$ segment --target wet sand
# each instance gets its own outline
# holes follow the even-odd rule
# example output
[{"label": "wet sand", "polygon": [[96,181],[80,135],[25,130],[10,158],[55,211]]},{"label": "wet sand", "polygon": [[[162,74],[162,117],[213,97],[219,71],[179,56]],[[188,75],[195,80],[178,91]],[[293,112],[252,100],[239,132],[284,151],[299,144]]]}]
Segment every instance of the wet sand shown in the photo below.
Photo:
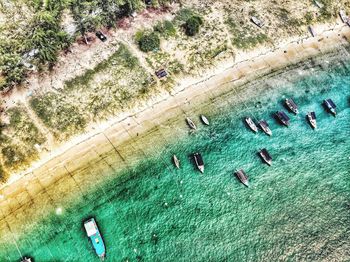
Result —
[{"label": "wet sand", "polygon": [[111,121],[100,125],[94,132],[85,134],[74,139],[36,164],[29,172],[18,176],[0,190],[0,226],[1,235],[12,231],[14,236],[27,230],[33,222],[52,212],[58,212],[58,208],[63,207],[70,201],[88,197],[86,193],[113,175],[119,170],[126,168],[130,170],[133,164],[147,156],[152,149],[159,148],[170,139],[175,139],[188,131],[185,121],[182,121],[185,116],[198,117],[190,114],[192,110],[205,102],[213,99],[230,91],[235,87],[304,60],[308,58],[326,53],[348,43],[350,36],[350,29],[346,26],[342,26],[333,30],[327,31],[317,37],[290,43],[272,51],[240,62],[233,65],[229,63],[201,79],[191,80],[185,80],[173,90],[171,94],[165,93],[154,98],[132,112],[126,113]]}]

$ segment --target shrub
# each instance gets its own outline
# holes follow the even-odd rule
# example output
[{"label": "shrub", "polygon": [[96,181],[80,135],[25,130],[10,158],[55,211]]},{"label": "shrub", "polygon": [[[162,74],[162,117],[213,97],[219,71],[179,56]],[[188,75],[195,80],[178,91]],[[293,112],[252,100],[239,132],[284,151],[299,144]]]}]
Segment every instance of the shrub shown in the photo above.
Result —
[{"label": "shrub", "polygon": [[162,36],[166,38],[171,37],[176,35],[176,29],[173,23],[173,22],[167,20],[163,22],[164,23],[159,22],[153,27],[154,31],[159,33]]},{"label": "shrub", "polygon": [[0,184],[3,183],[5,183],[6,182],[8,178],[8,174],[4,169],[2,165],[0,165]]},{"label": "shrub", "polygon": [[156,50],[160,48],[160,39],[158,35],[155,33],[154,32],[147,34],[143,34],[140,38],[138,42],[140,50],[144,52],[148,52]]},{"label": "shrub", "polygon": [[191,16],[186,22],[184,26],[186,35],[191,36],[192,36],[196,35],[199,31],[200,27],[203,23],[202,18],[198,16]]}]

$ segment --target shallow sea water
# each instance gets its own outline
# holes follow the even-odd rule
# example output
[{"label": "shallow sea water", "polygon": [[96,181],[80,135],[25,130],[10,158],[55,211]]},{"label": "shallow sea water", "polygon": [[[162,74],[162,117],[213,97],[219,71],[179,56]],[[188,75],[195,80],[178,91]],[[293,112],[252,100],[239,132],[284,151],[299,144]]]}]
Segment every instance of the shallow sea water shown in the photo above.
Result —
[{"label": "shallow sea water", "polygon": [[[350,59],[343,61],[345,57],[349,57],[347,50],[342,49],[343,54],[331,54],[307,61],[240,87],[234,87],[232,91],[196,108],[189,107],[185,114],[193,119],[200,129],[190,133],[184,123],[184,116],[169,121],[145,135],[148,144],[136,139],[133,146],[144,155],[136,165],[123,168],[90,191],[84,193],[76,200],[70,202],[60,210],[54,210],[40,221],[23,221],[33,226],[16,236],[10,232],[0,235],[0,261],[19,261],[20,255],[29,255],[37,261],[98,261],[83,229],[82,221],[92,216],[96,218],[107,248],[107,261],[350,261]],[[277,110],[284,109],[283,100],[291,96],[299,106],[300,114],[296,116],[290,113],[291,125],[288,129],[280,125],[271,115]],[[263,118],[268,121],[274,135],[270,138],[261,132],[254,134],[243,124],[243,116],[253,116],[255,120]],[[249,176],[251,187],[245,188],[233,175],[233,171],[242,167]],[[325,98],[332,98],[338,107],[338,114],[335,118],[325,111],[321,104]],[[201,175],[195,167],[190,155],[195,152],[201,152],[205,163],[205,173]],[[273,157],[272,167],[263,164],[255,153],[265,146]],[[318,128],[313,131],[305,119],[307,111],[316,111]],[[170,160],[175,153],[181,161],[181,169],[176,170]],[[209,127],[202,125],[199,119],[201,113],[205,114],[211,122]]]}]

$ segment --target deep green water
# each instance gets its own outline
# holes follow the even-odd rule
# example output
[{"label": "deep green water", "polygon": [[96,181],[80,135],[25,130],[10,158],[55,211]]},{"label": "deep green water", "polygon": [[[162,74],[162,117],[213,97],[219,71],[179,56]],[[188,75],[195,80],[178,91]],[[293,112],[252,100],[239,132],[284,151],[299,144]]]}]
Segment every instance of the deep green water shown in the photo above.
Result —
[{"label": "deep green water", "polygon": [[[110,179],[102,186],[88,192],[65,207],[62,215],[53,214],[32,225],[32,229],[19,236],[1,235],[0,261],[17,261],[19,257],[15,241],[21,253],[29,255],[37,261],[98,261],[83,230],[82,221],[91,216],[96,217],[107,248],[107,261],[350,261],[350,63],[340,61],[349,56],[344,48],[339,55],[330,55],[305,62],[247,85],[215,99],[199,108],[192,108],[184,113],[198,122],[199,130],[193,133],[188,132],[183,122],[184,117],[164,124],[165,130],[174,132],[174,140],[167,140],[165,135],[153,135],[157,143],[144,145],[144,158],[135,166],[129,166]],[[283,107],[282,100],[286,97],[293,97],[302,112],[296,116],[290,114],[291,125],[288,129],[278,124],[270,114]],[[270,138],[262,133],[254,134],[247,129],[241,120],[246,115],[267,119],[274,134]],[[189,156],[196,151],[201,152],[206,165],[205,174],[201,175],[195,168]],[[236,168],[243,168],[249,175],[251,187],[246,189],[232,174]],[[338,106],[338,114],[335,118],[326,112],[320,103],[326,98],[332,98]],[[274,159],[272,167],[263,164],[256,154],[257,150],[266,146]],[[313,131],[305,120],[306,111],[317,111],[318,129]],[[198,116],[203,111],[212,122],[208,128],[200,124]],[[175,153],[181,159],[181,170],[175,170],[170,157]],[[141,150],[143,145],[135,142]],[[175,129],[180,120],[182,125]],[[33,221],[22,221],[28,224]]]}]

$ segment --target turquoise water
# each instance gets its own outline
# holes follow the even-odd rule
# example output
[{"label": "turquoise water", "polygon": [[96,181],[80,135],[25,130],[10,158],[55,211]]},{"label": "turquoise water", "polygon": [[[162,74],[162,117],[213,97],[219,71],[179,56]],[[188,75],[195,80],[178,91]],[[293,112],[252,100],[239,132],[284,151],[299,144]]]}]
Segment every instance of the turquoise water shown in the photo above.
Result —
[{"label": "turquoise water", "polygon": [[[153,143],[144,144],[136,139],[132,146],[143,152],[143,159],[135,166],[128,165],[109,179],[101,186],[85,193],[65,207],[62,215],[52,214],[35,223],[23,219],[24,224],[33,224],[32,228],[15,237],[8,231],[0,236],[0,261],[18,261],[19,253],[29,255],[39,261],[98,261],[83,230],[82,221],[91,216],[96,218],[107,248],[107,261],[350,261],[350,79],[350,63],[341,61],[345,56],[332,54],[308,61],[233,90],[225,95],[213,99],[208,103],[196,108],[188,107],[185,114],[197,122],[199,130],[190,133],[184,123],[184,116],[170,121],[145,136]],[[300,114],[296,116],[289,113],[292,125],[288,128],[281,126],[272,118],[272,113],[283,108],[282,100],[286,97],[293,97],[299,106]],[[254,134],[246,128],[241,120],[247,114],[257,119],[264,118],[268,121],[274,135],[270,138],[262,133]],[[200,174],[193,165],[190,154],[197,151],[202,153],[206,166],[204,175]],[[326,112],[320,103],[326,98],[332,98],[338,106],[338,114],[335,118]],[[272,167],[263,164],[255,152],[265,146],[274,158]],[[245,188],[233,175],[233,170],[243,168],[249,176],[251,187]],[[309,110],[317,113],[318,128],[313,131],[305,120],[305,115]],[[201,125],[197,116],[204,112],[212,123],[209,127]],[[181,162],[181,170],[175,170],[170,159],[175,152]],[[173,133],[173,139],[168,139],[169,132]]]}]

